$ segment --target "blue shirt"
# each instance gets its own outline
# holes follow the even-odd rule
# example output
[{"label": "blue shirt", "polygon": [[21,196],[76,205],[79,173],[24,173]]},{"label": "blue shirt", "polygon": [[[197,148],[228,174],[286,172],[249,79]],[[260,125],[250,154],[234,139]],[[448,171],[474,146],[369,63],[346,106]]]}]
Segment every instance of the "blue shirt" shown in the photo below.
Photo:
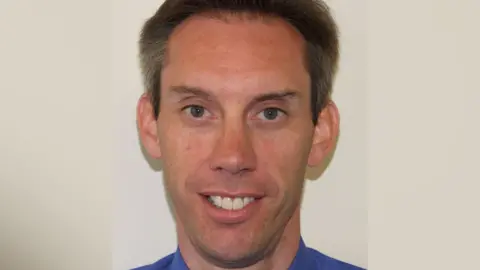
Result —
[{"label": "blue shirt", "polygon": [[[325,255],[311,248],[307,247],[301,238],[298,251],[293,261],[288,270],[363,270],[363,269],[332,258]],[[189,270],[178,249],[176,252],[165,257],[154,264],[138,268],[131,270]]]}]

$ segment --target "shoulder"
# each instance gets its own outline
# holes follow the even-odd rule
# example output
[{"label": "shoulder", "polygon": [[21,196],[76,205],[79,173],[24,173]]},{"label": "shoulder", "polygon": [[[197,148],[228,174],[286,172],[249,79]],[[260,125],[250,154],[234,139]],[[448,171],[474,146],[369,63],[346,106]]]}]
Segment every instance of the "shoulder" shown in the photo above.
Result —
[{"label": "shoulder", "polygon": [[314,249],[310,248],[308,248],[309,257],[311,257],[315,262],[315,263],[319,269],[338,270],[364,270],[364,269],[345,262],[336,259],[322,253]]},{"label": "shoulder", "polygon": [[130,270],[168,270],[172,269],[171,267],[174,257],[175,254],[171,254],[167,256],[152,264],[136,268]]}]

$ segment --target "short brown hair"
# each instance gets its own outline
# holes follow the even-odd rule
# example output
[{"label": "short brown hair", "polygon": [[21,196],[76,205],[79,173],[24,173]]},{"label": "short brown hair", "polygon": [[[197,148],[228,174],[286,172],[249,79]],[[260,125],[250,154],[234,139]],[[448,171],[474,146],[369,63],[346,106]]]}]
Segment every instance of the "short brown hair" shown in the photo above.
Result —
[{"label": "short brown hair", "polygon": [[142,29],[139,42],[140,64],[146,91],[150,96],[156,118],[160,111],[160,77],[165,61],[168,39],[175,28],[190,16],[201,13],[212,12],[238,14],[240,13],[281,18],[288,22],[302,34],[306,42],[306,62],[311,80],[311,106],[313,123],[317,123],[319,113],[325,106],[329,100],[338,63],[339,51],[338,31],[337,26],[326,4],[321,0],[192,0],[166,0],[152,17],[147,20]]}]

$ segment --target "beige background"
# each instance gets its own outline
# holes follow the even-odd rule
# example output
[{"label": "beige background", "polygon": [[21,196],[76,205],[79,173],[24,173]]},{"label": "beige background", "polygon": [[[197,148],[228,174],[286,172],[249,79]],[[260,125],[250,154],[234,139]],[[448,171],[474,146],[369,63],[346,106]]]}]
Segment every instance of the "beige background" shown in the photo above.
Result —
[{"label": "beige background", "polygon": [[[173,226],[162,198],[156,193],[162,189],[159,176],[150,170],[139,151],[134,131],[133,104],[141,91],[132,42],[141,23],[158,5],[160,1],[100,0],[69,1],[0,0],[0,221],[0,269],[69,269],[116,269],[146,262],[169,251],[174,243]],[[478,73],[480,39],[478,30],[480,2],[473,0],[442,1],[410,0],[399,1],[369,0],[366,6],[362,1],[330,0],[343,27],[344,48],[343,69],[337,84],[336,97],[342,112],[342,140],[334,161],[322,180],[309,183],[304,213],[323,213],[320,220],[309,214],[303,228],[312,246],[349,261],[366,265],[367,226],[365,214],[368,208],[368,269],[480,269],[478,257],[480,203],[478,196],[480,174],[478,170],[480,103]]]},{"label": "beige background", "polygon": [[0,0],[0,248],[0,270],[7,270],[91,270],[110,269],[111,209],[112,194],[111,181],[111,102],[111,31],[110,22],[111,4],[107,1],[87,0],[81,1],[51,0]]},{"label": "beige background", "polygon": [[369,233],[369,269],[393,270],[408,269],[428,270],[447,269],[480,269],[480,199],[478,195],[480,188],[479,156],[480,150],[480,85],[479,81],[480,45],[480,0],[461,0],[451,1],[441,0],[373,1],[368,2],[368,27],[369,31],[368,50],[368,154],[369,202],[368,207]]}]

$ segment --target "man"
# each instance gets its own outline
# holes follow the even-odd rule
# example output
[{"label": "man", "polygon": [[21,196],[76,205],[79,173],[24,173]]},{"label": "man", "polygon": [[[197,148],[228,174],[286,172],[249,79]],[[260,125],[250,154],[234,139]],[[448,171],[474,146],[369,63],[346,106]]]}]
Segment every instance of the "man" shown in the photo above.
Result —
[{"label": "man", "polygon": [[333,150],[339,130],[339,113],[330,96],[338,59],[338,44],[337,27],[324,3],[307,0],[284,1],[278,0],[166,0],[154,16],[147,21],[142,30],[140,42],[140,56],[146,91],[139,101],[137,113],[140,137],[145,148],[152,157],[163,161],[165,186],[177,227],[178,248],[176,252],[151,265],[140,268],[144,270],[189,269],[234,269],[351,270],[360,268],[339,261],[306,247],[300,233],[300,207],[306,167],[320,165]]}]

